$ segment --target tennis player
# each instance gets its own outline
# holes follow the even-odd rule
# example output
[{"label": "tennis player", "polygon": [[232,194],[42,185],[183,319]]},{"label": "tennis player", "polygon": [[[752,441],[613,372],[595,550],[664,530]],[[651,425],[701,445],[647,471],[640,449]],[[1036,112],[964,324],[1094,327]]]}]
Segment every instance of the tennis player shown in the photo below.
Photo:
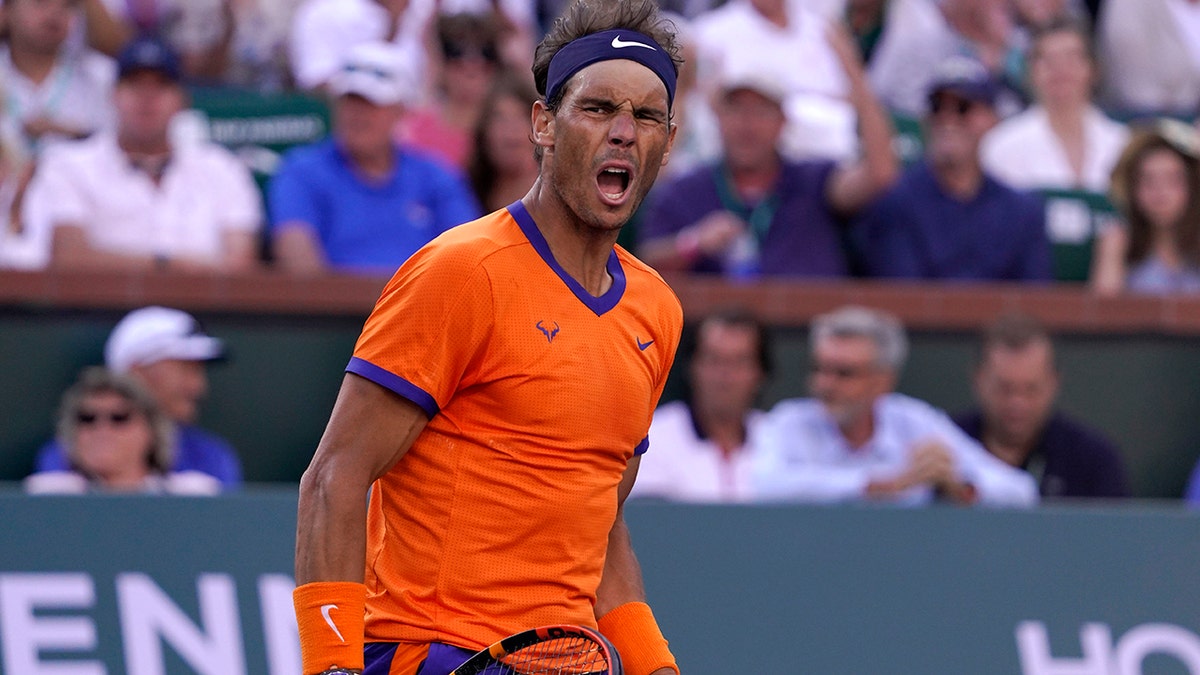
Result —
[{"label": "tennis player", "polygon": [[630,675],[667,675],[679,671],[646,601],[621,507],[636,477],[652,414],[670,370],[683,322],[678,300],[657,273],[615,244],[618,233],[640,204],[668,157],[675,131],[671,113],[680,58],[672,27],[660,18],[654,0],[576,0],[538,46],[533,70],[541,99],[533,105],[531,134],[541,174],[525,198],[502,210],[452,229],[413,255],[390,280],[362,330],[323,438],[300,484],[295,599],[305,674],[446,675],[477,650],[518,631],[552,623],[597,627],[616,646]]}]

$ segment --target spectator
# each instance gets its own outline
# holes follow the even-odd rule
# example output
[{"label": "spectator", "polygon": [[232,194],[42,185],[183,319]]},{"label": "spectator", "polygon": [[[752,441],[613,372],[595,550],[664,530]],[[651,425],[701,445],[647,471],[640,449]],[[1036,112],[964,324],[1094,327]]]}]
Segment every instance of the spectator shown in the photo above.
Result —
[{"label": "spectator", "polygon": [[884,500],[907,504],[920,504],[938,500],[961,504],[1021,506],[1037,503],[1037,486],[1028,474],[1002,463],[961,431],[945,414],[922,401],[893,392],[908,349],[902,326],[892,315],[859,307],[845,307],[814,319],[810,335],[812,370],[810,382],[813,398],[782,400],[768,413],[760,436],[763,446],[755,470],[757,494],[765,499],[824,502]]},{"label": "spectator", "polygon": [[756,437],[763,413],[754,408],[771,369],[770,345],[765,327],[750,315],[737,311],[716,312],[702,319],[689,336],[690,340],[684,345],[687,385],[684,399],[662,404],[655,410],[649,433],[649,442],[654,451],[642,461],[632,496],[691,502],[744,502],[753,500],[750,469],[757,446]]},{"label": "spectator", "polygon": [[1028,56],[1029,75],[1036,102],[1031,108],[1000,123],[984,137],[981,151],[983,167],[992,175],[1011,186],[1023,189],[1053,188],[1060,189],[1080,189],[1098,193],[1107,192],[1112,168],[1129,137],[1125,126],[1110,119],[1093,104],[1091,98],[1097,78],[1087,30],[1081,24],[1056,20],[1035,31]]},{"label": "spectator", "polygon": [[56,146],[44,155],[27,192],[23,216],[32,234],[46,240],[50,265],[67,268],[134,269],[198,272],[246,270],[258,265],[258,232],[262,219],[261,200],[251,174],[230,152],[213,143],[198,140],[176,142],[169,131],[172,120],[186,105],[187,95],[181,83],[178,59],[164,43],[153,38],[138,38],[125,49],[118,60],[118,79],[114,93],[117,116],[115,133],[99,133],[84,141]]},{"label": "spectator", "polygon": [[[409,0],[304,0],[294,13],[289,45],[289,52],[294,82],[303,90],[324,91],[329,79],[340,70],[353,46],[369,42],[384,42],[396,51],[396,58],[411,62],[418,77],[422,77],[427,67],[424,39],[424,28],[419,19],[408,12]],[[422,79],[417,79],[420,87],[426,86]]]},{"label": "spectator", "polygon": [[134,0],[105,0],[108,8],[115,18],[131,28],[133,34],[156,37],[171,47],[179,56],[181,73],[190,82],[221,83],[229,64],[230,48],[235,30],[234,4],[241,4],[236,0],[154,0],[149,2]]},{"label": "spectator", "polygon": [[407,145],[427,151],[461,170],[466,170],[471,144],[471,134],[485,111],[484,102],[500,67],[498,44],[499,28],[493,16],[465,13],[439,16],[436,20],[438,49],[436,89],[428,104],[412,110],[405,120],[403,138]]},{"label": "spectator", "polygon": [[495,24],[498,31],[497,45],[497,56],[502,68],[523,73],[530,72],[533,64],[533,54],[537,42],[544,33],[538,26],[534,4],[536,0],[413,0],[411,4],[415,20],[428,27],[436,28],[438,15],[447,16],[470,14],[483,16]]},{"label": "spectator", "polygon": [[[242,486],[241,462],[227,441],[197,426],[200,403],[207,393],[209,387],[204,363],[225,357],[225,348],[221,341],[206,334],[195,318],[180,310],[150,305],[130,312],[115,326],[105,345],[104,353],[106,369],[119,376],[127,375],[145,387],[173,426],[175,454],[169,468],[175,471],[196,471],[215,477],[226,490]],[[61,443],[51,442],[40,450],[35,464],[38,471],[64,470],[70,466],[67,455]]]},{"label": "spectator", "polygon": [[1054,19],[1035,28],[1028,56],[1029,76],[1036,103],[1025,111],[1002,121],[984,137],[980,152],[984,170],[1014,188],[1036,191],[1044,200],[1046,233],[1052,247],[1052,261],[1055,280],[1085,283],[1093,273],[1095,240],[1117,220],[1107,193],[1112,169],[1128,138],[1128,128],[1104,115],[1092,102],[1096,76],[1088,29],[1076,20]]},{"label": "spectator", "polygon": [[980,140],[995,124],[996,83],[980,65],[968,59],[954,59],[941,65],[928,96],[930,110],[925,121],[927,140],[924,160],[908,168],[895,186],[866,212],[856,231],[867,275],[878,277],[975,280],[1048,280],[1051,275],[1050,252],[1041,200],[1032,195],[1015,191],[990,177],[980,165],[979,150]]},{"label": "spectator", "polygon": [[173,471],[174,438],[171,422],[156,404],[152,396],[132,377],[117,374],[100,367],[91,367],[82,372],[77,382],[64,394],[57,423],[57,436],[68,460],[66,469],[37,472],[26,478],[24,485],[27,492],[34,494],[79,494],[89,492],[129,492],[210,495],[220,491],[220,483],[211,476],[197,471]]},{"label": "spectator", "polygon": [[870,80],[877,94],[890,109],[906,116],[919,117],[925,112],[928,91],[941,63],[956,57],[968,57],[982,64],[995,81],[994,107],[1003,118],[1018,111],[1025,104],[1019,93],[1022,76],[1022,45],[1011,0],[892,0],[885,18],[885,28],[873,54],[869,71]]},{"label": "spectator", "polygon": [[1164,120],[1136,130],[1113,171],[1112,198],[1125,220],[1126,228],[1108,228],[1098,242],[1096,271],[1093,287],[1105,294],[1126,290],[1137,293],[1200,292],[1200,134],[1190,125],[1172,120]]},{"label": "spectator", "polygon": [[225,85],[265,92],[276,92],[289,88],[293,85],[288,53],[289,31],[299,0],[228,0],[233,29],[227,53],[227,63],[220,74],[220,82]]},{"label": "spectator", "polygon": [[483,106],[484,113],[476,126],[468,172],[472,189],[483,210],[489,212],[502,208],[524,196],[540,174],[529,135],[529,118],[533,102],[538,99],[536,92],[527,78],[506,71],[497,78]]},{"label": "spectator", "polygon": [[887,115],[870,92],[848,36],[838,30],[829,36],[851,79],[854,105],[861,125],[863,160],[841,166],[830,160],[797,163],[783,158],[777,148],[784,124],[783,103],[786,96],[773,70],[760,68],[751,73],[730,73],[724,80],[716,107],[724,151],[720,161],[697,169],[657,188],[649,200],[641,223],[639,255],[657,269],[720,273],[733,277],[764,275],[839,277],[850,274],[843,242],[843,219],[855,213],[892,183],[898,170],[891,144],[891,128]]},{"label": "spectator", "polygon": [[[833,23],[806,4],[782,0],[730,0],[720,7],[696,16],[691,33],[697,48],[697,76],[702,86],[721,82],[726,72],[753,72],[769,62],[773,64],[772,75],[786,96],[783,106],[787,120],[779,150],[790,159],[823,158],[843,160],[856,157],[855,110],[851,102],[852,92],[850,77],[845,70],[844,57],[827,37]],[[706,92],[712,97],[717,93],[709,86]]]},{"label": "spectator", "polygon": [[113,125],[113,112],[110,102],[115,74],[111,59],[88,49],[69,49],[67,43],[72,27],[82,20],[81,0],[7,0],[2,7],[8,34],[0,50],[0,78],[5,82],[2,131],[7,135],[21,139],[19,149],[25,157],[33,157],[42,144],[58,140],[85,138],[94,132]]},{"label": "spectator", "polygon": [[415,75],[390,47],[382,43],[366,43],[353,48],[343,69],[329,83],[335,97],[331,138],[289,151],[268,187],[275,258],[285,270],[305,274],[338,271],[390,275],[416,250],[450,227],[477,218],[480,211],[463,178],[430,157],[396,145],[392,133],[412,95]]},{"label": "spectator", "polygon": [[1029,472],[1037,480],[1042,498],[1125,498],[1131,495],[1124,465],[1118,450],[1109,439],[1055,409],[1060,380],[1051,337],[1034,318],[1021,314],[1007,314],[997,319],[982,335],[974,376],[974,391],[979,408],[956,416],[955,422],[994,455],[1009,464]]},{"label": "spectator", "polygon": [[1125,118],[1167,115],[1190,118],[1200,109],[1200,3],[1195,0],[1105,0],[1097,28],[1097,39],[1102,68],[1101,101],[1108,108]]}]

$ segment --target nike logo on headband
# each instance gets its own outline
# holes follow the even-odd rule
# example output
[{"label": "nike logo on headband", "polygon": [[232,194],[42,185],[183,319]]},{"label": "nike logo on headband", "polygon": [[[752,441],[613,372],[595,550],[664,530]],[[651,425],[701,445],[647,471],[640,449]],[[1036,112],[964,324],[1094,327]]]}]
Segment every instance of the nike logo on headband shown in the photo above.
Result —
[{"label": "nike logo on headband", "polygon": [[620,40],[619,35],[614,37],[611,43],[611,47],[618,49],[628,47],[641,47],[653,50],[655,50],[655,47],[642,43],[634,41],[624,41]]}]

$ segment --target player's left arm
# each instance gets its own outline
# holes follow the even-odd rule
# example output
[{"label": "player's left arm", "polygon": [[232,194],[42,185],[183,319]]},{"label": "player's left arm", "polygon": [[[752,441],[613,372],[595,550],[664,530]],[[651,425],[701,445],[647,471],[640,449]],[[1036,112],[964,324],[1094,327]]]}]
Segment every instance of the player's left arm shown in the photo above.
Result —
[{"label": "player's left arm", "polygon": [[624,504],[635,482],[641,458],[640,454],[630,459],[618,489],[618,506],[616,518],[610,532],[603,575],[597,591],[595,612],[600,630],[616,646],[628,675],[677,675],[679,671],[646,601],[641,569],[633,550],[630,536],[623,514]]},{"label": "player's left arm", "polygon": [[645,602],[645,593],[640,567],[633,550],[631,540],[623,515],[624,504],[635,482],[642,455],[637,455],[630,460],[618,489],[618,511],[613,527],[609,535],[606,560],[602,579],[597,591],[595,611],[597,619],[621,604],[628,602]]}]

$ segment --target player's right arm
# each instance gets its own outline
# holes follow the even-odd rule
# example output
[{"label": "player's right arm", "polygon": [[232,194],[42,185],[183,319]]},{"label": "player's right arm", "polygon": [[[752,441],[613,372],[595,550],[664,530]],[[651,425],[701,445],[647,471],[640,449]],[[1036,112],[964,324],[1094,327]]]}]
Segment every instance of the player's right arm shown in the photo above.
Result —
[{"label": "player's right arm", "polygon": [[333,666],[352,669],[363,668],[363,620],[367,493],[370,485],[400,460],[429,420],[421,407],[364,378],[347,372],[327,426],[313,458],[300,483],[295,568],[297,587],[295,598],[305,675],[320,673]]}]

